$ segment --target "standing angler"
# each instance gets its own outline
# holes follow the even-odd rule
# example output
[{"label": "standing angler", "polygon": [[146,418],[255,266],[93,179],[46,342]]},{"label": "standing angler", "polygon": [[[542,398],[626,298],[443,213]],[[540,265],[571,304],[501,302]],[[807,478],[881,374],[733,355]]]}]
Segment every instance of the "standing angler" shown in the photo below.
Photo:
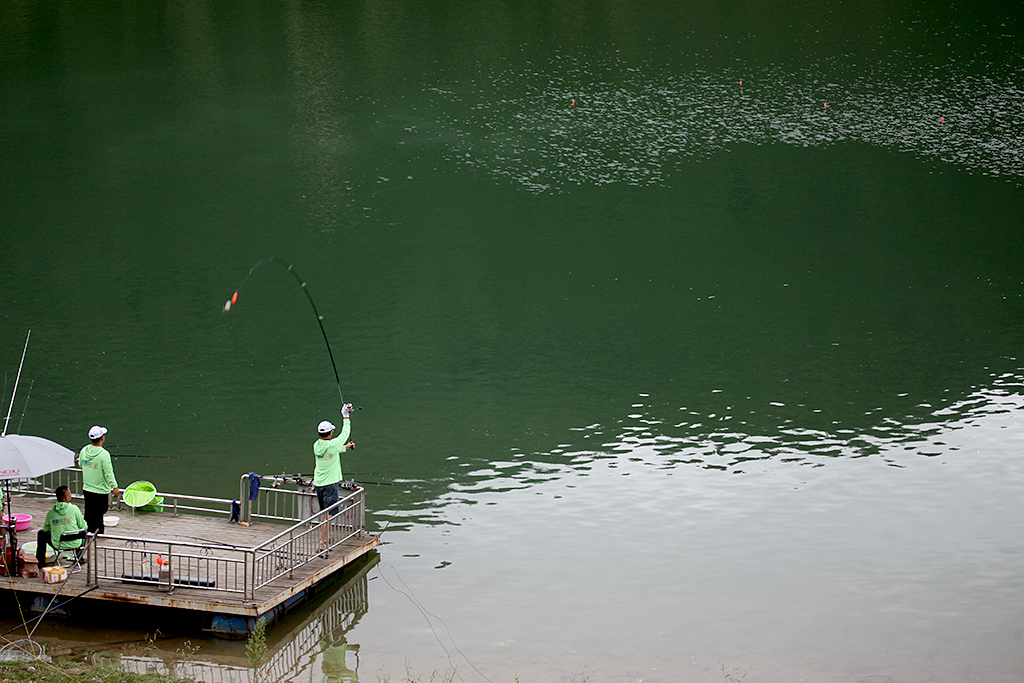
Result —
[{"label": "standing angler", "polygon": [[79,463],[83,471],[83,484],[85,504],[84,516],[89,532],[101,534],[105,531],[103,517],[109,508],[109,495],[112,490],[115,496],[121,493],[113,472],[110,454],[103,446],[107,429],[100,426],[93,426],[89,431],[89,437],[92,443],[82,449],[79,455]]},{"label": "standing angler", "polygon": [[[313,451],[315,458],[315,467],[313,481],[321,511],[338,502],[340,494],[339,484],[343,477],[340,458],[342,450],[350,450],[355,447],[355,443],[347,441],[351,430],[350,418],[352,410],[352,404],[344,404],[342,408],[343,425],[340,435],[336,438],[332,438],[336,426],[325,420],[318,425],[319,439],[313,443]],[[332,510],[331,516],[337,512]]]}]

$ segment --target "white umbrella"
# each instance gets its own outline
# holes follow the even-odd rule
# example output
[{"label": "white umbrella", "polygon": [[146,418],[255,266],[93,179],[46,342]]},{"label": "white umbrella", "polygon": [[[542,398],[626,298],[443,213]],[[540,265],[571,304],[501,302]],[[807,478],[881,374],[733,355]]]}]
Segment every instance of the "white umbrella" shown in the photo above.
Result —
[{"label": "white umbrella", "polygon": [[65,447],[45,438],[15,434],[0,435],[0,479],[6,480],[8,506],[7,515],[11,514],[10,503],[10,479],[35,478],[62,469],[74,466],[74,453]]},{"label": "white umbrella", "polygon": [[0,435],[0,479],[35,478],[62,469],[74,466],[74,453],[66,447],[44,438],[17,434]]}]

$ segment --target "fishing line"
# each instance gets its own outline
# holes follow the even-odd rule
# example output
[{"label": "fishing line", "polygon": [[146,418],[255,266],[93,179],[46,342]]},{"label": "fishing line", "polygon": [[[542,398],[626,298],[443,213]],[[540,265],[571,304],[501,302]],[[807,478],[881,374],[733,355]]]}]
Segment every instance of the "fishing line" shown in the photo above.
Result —
[{"label": "fishing line", "polygon": [[[110,458],[125,458],[148,459],[174,459],[181,460],[185,458],[179,456],[157,455],[126,453],[111,453]],[[75,453],[76,453],[76,459],[81,448],[82,447],[72,448],[64,446]],[[117,448],[115,445],[107,449],[110,450]]]},{"label": "fishing line", "polygon": [[[399,582],[407,589],[408,593],[397,588],[387,579],[383,572],[378,570],[378,574],[392,590],[404,596],[414,605],[424,618],[436,640],[444,651],[454,674],[464,683],[463,679],[452,660],[452,656],[441,640],[428,617],[432,617],[443,625],[455,651],[488,683],[494,683],[483,673],[476,666],[457,645],[446,622],[440,617],[428,611],[417,598],[412,590],[399,574],[390,557],[386,544],[381,542],[380,546],[387,555],[387,562]],[[394,514],[378,535],[382,536],[394,519]]]},{"label": "fishing line", "polygon": [[[393,591],[406,597],[421,614],[424,618],[436,640],[446,655],[449,664],[456,676],[457,674],[460,680],[464,680],[458,673],[450,653],[441,640],[428,616],[429,613],[422,606],[411,594],[398,589],[386,577],[382,571],[377,573]],[[390,555],[388,561],[392,571],[396,570],[390,560]],[[396,577],[400,578],[396,572]],[[403,581],[402,583],[408,587]]]},{"label": "fishing line", "polygon": [[[39,616],[33,620],[38,622],[32,629],[28,636],[29,641],[46,615],[52,611],[56,611],[75,599],[92,591],[100,587],[97,585],[75,596],[55,607],[51,610],[52,605],[60,595],[63,589],[69,582],[63,581],[47,606]],[[81,553],[88,552],[90,545],[94,544],[96,536],[92,535],[81,549]],[[55,549],[57,559],[63,551],[59,549]],[[77,554],[80,549],[72,549],[72,552]],[[60,538],[56,543],[60,544]],[[25,625],[27,629],[28,622]]]},{"label": "fishing line", "polygon": [[[0,639],[7,641],[8,645],[25,641],[33,644],[32,637],[36,629],[43,619],[51,610],[53,603],[60,594],[68,582],[63,582],[42,614],[30,620],[26,620],[17,591],[12,584],[11,588],[22,620],[22,624],[14,627],[1,634]],[[33,661],[39,665],[47,667],[73,681],[80,680],[57,667],[52,663],[33,653],[28,653],[33,655]],[[87,589],[81,593],[70,598],[53,608],[53,612],[63,607],[78,598],[98,589],[98,585]],[[23,627],[28,634],[28,638],[17,641],[10,641],[6,636]],[[3,552],[3,561],[9,577],[11,574],[10,568],[6,567],[6,552]],[[34,622],[38,623],[29,632],[29,624]]]},{"label": "fishing line", "polygon": [[[1,638],[19,629],[23,626],[30,637],[31,635],[28,628],[28,623],[25,619],[25,614],[13,582],[11,588],[16,603],[18,607],[20,617],[23,623],[11,629],[0,635]],[[1,554],[0,562],[2,562],[6,576],[12,576],[12,568],[8,566],[7,559],[8,553],[6,549]]]},{"label": "fishing line", "polygon": [[236,289],[231,298],[226,301],[223,311],[228,312],[237,301],[239,293],[255,270],[264,264],[270,262],[277,263],[286,269],[295,279],[304,293],[317,319],[330,359],[335,376],[342,407],[345,405],[339,375],[333,354],[323,323],[323,317],[319,313],[305,281],[300,276],[291,264],[275,257],[267,257],[254,264],[244,279],[241,285]]},{"label": "fishing line", "polygon": [[31,656],[34,663],[38,666],[48,668],[54,672],[72,681],[79,681],[83,680],[72,675],[65,670],[57,666],[43,657],[44,652],[40,654],[26,650],[22,643],[27,643],[30,645],[36,645],[42,648],[43,646],[29,639],[21,639],[13,641],[2,636],[0,636],[7,644],[0,648],[0,652],[7,651],[12,651],[12,646],[16,646],[15,652],[20,651]]}]

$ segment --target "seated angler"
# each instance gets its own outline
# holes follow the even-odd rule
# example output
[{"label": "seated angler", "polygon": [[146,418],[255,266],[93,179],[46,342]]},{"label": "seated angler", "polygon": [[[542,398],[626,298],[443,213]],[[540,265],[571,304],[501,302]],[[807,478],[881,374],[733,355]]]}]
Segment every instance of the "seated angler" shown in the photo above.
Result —
[{"label": "seated angler", "polygon": [[48,546],[54,549],[59,556],[60,551],[71,550],[77,551],[82,545],[85,535],[86,523],[83,515],[77,506],[71,503],[70,489],[66,486],[59,486],[56,490],[56,503],[47,514],[42,528],[37,535],[37,560],[40,568],[48,565],[45,561]]}]

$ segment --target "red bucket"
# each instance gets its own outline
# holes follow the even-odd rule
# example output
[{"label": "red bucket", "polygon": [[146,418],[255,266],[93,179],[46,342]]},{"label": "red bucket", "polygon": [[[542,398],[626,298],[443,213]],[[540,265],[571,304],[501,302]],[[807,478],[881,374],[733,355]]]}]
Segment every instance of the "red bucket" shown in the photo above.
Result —
[{"label": "red bucket", "polygon": [[0,575],[15,576],[19,574],[18,570],[17,559],[14,553],[14,549],[9,546],[5,546],[0,553]]}]

